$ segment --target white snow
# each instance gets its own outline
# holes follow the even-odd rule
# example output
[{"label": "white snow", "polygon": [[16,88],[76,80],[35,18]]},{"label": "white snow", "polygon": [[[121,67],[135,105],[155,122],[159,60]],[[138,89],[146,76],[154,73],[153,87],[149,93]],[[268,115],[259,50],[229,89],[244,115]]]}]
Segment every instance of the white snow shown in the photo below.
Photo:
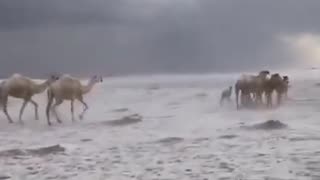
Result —
[{"label": "white snow", "polygon": [[[144,180],[161,179],[173,180],[180,179],[200,179],[237,179],[253,180],[264,179],[299,180],[320,179],[320,87],[315,84],[320,82],[320,70],[300,70],[284,72],[290,76],[290,82],[292,86],[289,91],[289,99],[281,107],[267,110],[246,110],[236,111],[234,103],[219,107],[219,100],[221,91],[234,83],[239,74],[179,75],[167,75],[106,78],[103,84],[99,84],[85,98],[89,106],[88,112],[82,121],[71,122],[70,107],[70,102],[66,102],[58,108],[59,113],[63,120],[63,124],[58,124],[52,117],[53,127],[47,127],[44,110],[46,105],[46,92],[33,98],[39,103],[40,121],[34,120],[34,113],[32,104],[28,106],[23,117],[25,124],[20,126],[17,119],[19,110],[21,106],[21,100],[11,98],[9,104],[9,112],[15,120],[15,124],[9,124],[3,113],[0,113],[0,176],[8,176],[15,180],[51,179],[56,180],[66,179],[71,180],[106,179],[115,180],[138,179]],[[1,156],[1,152],[14,149],[35,149],[41,147],[53,146],[58,144],[66,148],[65,152],[45,155]],[[271,119],[278,120],[288,125],[288,129],[274,130],[248,130],[242,127],[264,122]],[[137,114],[142,117],[142,121],[130,121],[119,124],[113,123],[107,123],[133,114]],[[80,113],[82,109],[81,103],[77,103],[76,112]]]}]

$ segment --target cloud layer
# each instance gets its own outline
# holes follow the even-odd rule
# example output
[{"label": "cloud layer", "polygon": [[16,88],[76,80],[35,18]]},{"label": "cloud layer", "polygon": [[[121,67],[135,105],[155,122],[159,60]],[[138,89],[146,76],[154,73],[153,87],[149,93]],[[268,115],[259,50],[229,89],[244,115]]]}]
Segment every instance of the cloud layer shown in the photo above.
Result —
[{"label": "cloud layer", "polygon": [[42,75],[51,71],[72,73],[82,75],[94,74],[98,73],[103,74],[113,73],[117,74],[174,72],[201,72],[214,71],[218,72],[253,69],[260,69],[293,65],[299,60],[287,54],[288,43],[284,42],[283,38],[289,35],[293,37],[302,33],[317,34],[320,27],[318,22],[320,2],[312,0],[301,1],[297,0],[271,0],[267,1],[245,0],[170,0],[115,0],[111,1],[97,0],[34,0],[30,1],[14,0],[2,0],[0,4],[0,31],[1,75],[5,76],[14,72],[19,72],[30,75]]}]

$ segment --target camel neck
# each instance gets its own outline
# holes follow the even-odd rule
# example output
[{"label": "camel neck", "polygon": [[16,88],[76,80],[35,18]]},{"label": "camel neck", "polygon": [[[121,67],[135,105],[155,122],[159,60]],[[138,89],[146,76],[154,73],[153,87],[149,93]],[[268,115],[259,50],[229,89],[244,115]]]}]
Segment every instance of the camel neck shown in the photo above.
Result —
[{"label": "camel neck", "polygon": [[82,94],[86,94],[89,93],[95,84],[95,82],[91,80],[90,79],[87,85],[82,87]]},{"label": "camel neck", "polygon": [[37,84],[35,87],[35,93],[37,94],[41,93],[45,91],[49,83],[49,80],[46,80],[46,81],[40,84]]}]

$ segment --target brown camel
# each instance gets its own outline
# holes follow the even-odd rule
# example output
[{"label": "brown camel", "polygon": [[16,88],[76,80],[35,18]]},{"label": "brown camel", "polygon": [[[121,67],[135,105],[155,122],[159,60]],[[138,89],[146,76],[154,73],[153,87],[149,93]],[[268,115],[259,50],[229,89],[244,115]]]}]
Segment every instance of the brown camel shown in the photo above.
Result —
[{"label": "brown camel", "polygon": [[272,75],[271,76],[271,77],[267,82],[265,85],[265,89],[267,98],[267,107],[272,107],[272,93],[275,91],[277,94],[277,105],[280,105],[281,103],[282,95],[286,93],[286,90],[288,86],[287,82],[288,79],[286,78],[287,80],[285,80],[277,73]]},{"label": "brown camel", "polygon": [[260,72],[257,76],[251,75],[244,75],[236,82],[235,87],[236,101],[237,109],[239,109],[239,95],[241,91],[241,104],[243,105],[247,105],[252,102],[251,93],[255,98],[256,102],[262,101],[262,94],[264,91],[264,83],[265,83],[270,72],[266,70]]},{"label": "brown camel", "polygon": [[[87,102],[86,104],[83,99],[83,95],[89,93],[96,83],[102,82],[103,78],[100,76],[95,75],[88,81],[87,85],[83,85],[79,80],[69,75],[63,75],[59,80],[50,85],[48,91],[47,90],[48,96],[48,102],[46,110],[47,119],[48,125],[51,125],[50,118],[50,114],[51,106],[57,121],[57,122],[62,123],[56,111],[56,107],[63,103],[64,100],[70,100],[71,102],[71,109],[72,121],[74,121],[74,100],[77,100],[83,104],[84,108],[83,112],[79,115],[79,118],[82,119],[84,115],[85,111],[86,112],[88,108]],[[53,106],[52,105],[55,99],[55,102]]]},{"label": "brown camel", "polygon": [[12,119],[8,113],[7,108],[8,97],[11,96],[17,98],[23,99],[23,104],[20,110],[19,116],[19,120],[22,124],[22,115],[26,106],[29,102],[33,104],[35,109],[35,119],[37,120],[39,119],[38,114],[38,104],[33,100],[32,99],[33,95],[38,94],[39,94],[45,91],[48,86],[55,81],[59,79],[59,77],[54,75],[50,76],[50,78],[44,82],[40,84],[38,84],[28,77],[23,76],[19,74],[13,74],[12,76],[2,82],[0,86],[1,86],[1,97],[3,108],[3,110],[7,118],[10,123],[13,123]]},{"label": "brown camel", "polygon": [[250,100],[251,99],[250,94],[252,91],[252,87],[251,89],[252,83],[252,81],[251,76],[242,76],[241,79],[238,80],[235,85],[235,89],[236,101],[237,109],[239,109],[239,95],[241,91],[241,101],[240,101],[242,105],[248,104]]}]

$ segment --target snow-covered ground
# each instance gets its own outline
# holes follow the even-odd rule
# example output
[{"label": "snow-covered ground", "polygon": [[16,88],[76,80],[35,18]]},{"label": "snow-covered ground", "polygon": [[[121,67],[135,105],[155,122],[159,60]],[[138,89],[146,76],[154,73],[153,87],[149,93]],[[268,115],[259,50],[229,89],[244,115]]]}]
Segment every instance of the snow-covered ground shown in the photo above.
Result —
[{"label": "snow-covered ground", "polygon": [[[45,179],[60,180],[64,179],[73,180],[102,180],[109,179],[115,180],[138,179],[145,180],[160,179],[173,180],[182,179],[202,180],[209,179],[216,180],[238,179],[249,180],[272,179],[291,180],[320,179],[320,86],[315,85],[320,81],[320,71],[312,70],[286,72],[290,75],[292,87],[289,92],[290,100],[286,101],[280,108],[269,110],[245,110],[237,111],[233,102],[222,107],[219,106],[220,92],[225,88],[234,83],[239,74],[211,75],[180,75],[110,78],[106,78],[103,84],[99,84],[85,98],[90,108],[84,120],[72,123],[70,113],[70,102],[65,102],[59,109],[59,113],[63,120],[64,124],[58,124],[52,119],[54,123],[52,127],[47,126],[44,112],[46,104],[46,93],[33,97],[40,105],[40,121],[34,120],[32,105],[28,106],[23,117],[25,124],[20,126],[17,119],[21,101],[14,99],[10,99],[9,112],[15,120],[16,124],[8,124],[4,114],[0,113],[0,178],[9,178],[17,180],[40,180]],[[278,120],[289,127],[277,130],[265,130],[243,127],[256,127],[255,124],[266,122],[268,120]],[[81,104],[77,103],[76,109],[78,114],[82,109]],[[47,150],[41,148],[55,146],[60,145]]]}]

